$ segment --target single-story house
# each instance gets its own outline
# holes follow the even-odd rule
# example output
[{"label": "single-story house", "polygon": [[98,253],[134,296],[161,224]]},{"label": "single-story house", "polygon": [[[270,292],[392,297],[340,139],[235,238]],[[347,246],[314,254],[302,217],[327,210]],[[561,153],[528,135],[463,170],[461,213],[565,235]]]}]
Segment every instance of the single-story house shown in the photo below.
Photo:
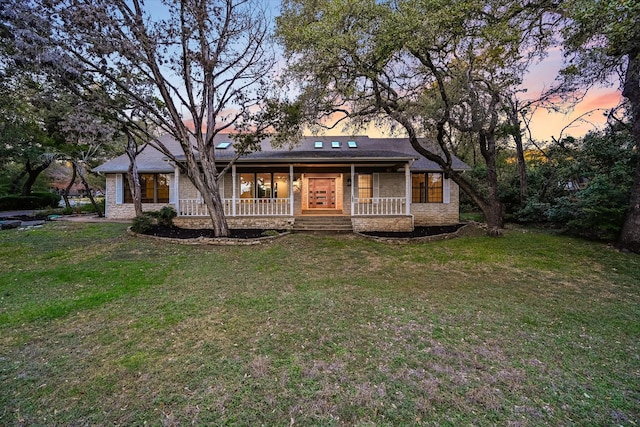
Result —
[{"label": "single-story house", "polygon": [[[225,213],[230,228],[301,229],[341,228],[359,231],[411,231],[417,226],[446,225],[459,223],[459,188],[436,164],[417,154],[406,138],[384,138],[325,136],[305,138],[293,148],[274,148],[268,141],[262,142],[262,150],[240,157],[221,180],[221,187]],[[176,225],[188,228],[207,228],[211,226],[206,207],[194,186],[165,155],[148,145],[136,160],[142,185],[143,210],[156,210],[166,205],[173,206],[177,212]],[[126,174],[129,164],[127,156],[123,155],[96,167],[95,171],[106,175],[106,217],[111,218],[133,218],[135,214]],[[234,159],[234,147],[228,135],[218,135],[215,142],[217,163],[221,169]],[[169,149],[181,154],[179,144],[168,135],[160,138]],[[461,159],[453,158],[453,165],[456,170],[470,169]]]}]

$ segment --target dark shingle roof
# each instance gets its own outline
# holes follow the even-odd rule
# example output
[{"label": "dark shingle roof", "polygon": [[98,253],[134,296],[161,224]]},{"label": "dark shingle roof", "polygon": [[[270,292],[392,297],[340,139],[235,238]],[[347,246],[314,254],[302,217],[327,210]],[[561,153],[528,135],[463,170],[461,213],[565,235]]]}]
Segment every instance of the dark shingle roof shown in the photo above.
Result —
[{"label": "dark shingle roof", "polygon": [[[410,170],[419,171],[441,170],[437,164],[419,155],[413,148],[407,138],[370,138],[366,136],[349,137],[345,136],[322,136],[320,137],[306,137],[296,146],[289,148],[283,148],[273,147],[268,140],[263,142],[261,151],[255,152],[242,157],[238,160],[238,164],[263,162],[264,163],[288,162],[305,163],[329,162],[338,163],[363,162],[401,162],[414,160]],[[138,171],[143,172],[169,173],[173,171],[173,166],[167,161],[166,156],[153,148],[147,147],[138,158]],[[123,173],[127,172],[129,160],[125,154],[94,168],[96,172],[115,173]],[[159,139],[174,153],[178,156],[178,160],[184,156],[178,143],[169,136],[165,135]],[[232,145],[225,149],[216,149],[217,160],[224,162],[233,158],[235,154]],[[469,169],[468,165],[454,157],[453,162],[454,169],[461,170]],[[217,135],[215,141],[216,146],[222,142],[231,141],[228,135]],[[316,148],[316,142],[322,142],[322,148]],[[355,148],[349,145],[349,141],[355,142]]]}]

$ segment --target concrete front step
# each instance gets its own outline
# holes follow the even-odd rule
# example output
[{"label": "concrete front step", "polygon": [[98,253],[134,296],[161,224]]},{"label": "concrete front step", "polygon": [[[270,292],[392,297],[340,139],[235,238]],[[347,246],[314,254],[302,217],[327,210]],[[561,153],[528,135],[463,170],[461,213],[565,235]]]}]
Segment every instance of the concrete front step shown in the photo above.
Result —
[{"label": "concrete front step", "polygon": [[302,217],[296,217],[295,220],[293,230],[296,231],[353,231],[351,218],[346,216],[304,216]]}]

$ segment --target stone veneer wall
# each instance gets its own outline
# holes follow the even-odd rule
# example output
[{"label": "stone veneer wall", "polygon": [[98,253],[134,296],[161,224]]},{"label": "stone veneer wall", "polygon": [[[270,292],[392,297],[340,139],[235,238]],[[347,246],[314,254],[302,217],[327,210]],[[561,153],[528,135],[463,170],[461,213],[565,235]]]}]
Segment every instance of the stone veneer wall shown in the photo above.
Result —
[{"label": "stone veneer wall", "polygon": [[[227,217],[227,221],[229,228],[236,229],[266,229],[289,230],[293,229],[294,217],[278,216],[276,217]],[[174,224],[179,227],[193,229],[211,228],[211,219],[208,217],[179,217],[174,219]]]},{"label": "stone veneer wall", "polygon": [[457,224],[460,222],[459,215],[459,189],[457,184],[451,180],[450,183],[450,203],[446,204],[442,203],[411,203],[411,213],[414,217],[414,226],[446,225]]},{"label": "stone veneer wall", "polygon": [[[116,174],[108,174],[106,177],[106,217],[114,219],[131,219],[135,218],[135,209],[133,203],[116,204]],[[144,211],[156,211],[165,206],[173,206],[173,204],[157,203],[143,203],[142,207]]]},{"label": "stone veneer wall", "polygon": [[355,232],[372,231],[395,231],[400,232],[409,231],[413,231],[414,228],[413,223],[413,218],[410,216],[359,216],[351,218],[353,228]]},{"label": "stone veneer wall", "polygon": [[405,177],[404,173],[379,173],[379,197],[404,197],[406,192],[406,188]]},{"label": "stone veneer wall", "polygon": [[[414,226],[446,225],[459,223],[459,188],[452,180],[450,186],[450,204],[432,203],[419,204],[412,203],[411,210],[413,221],[412,225],[409,217],[356,217],[352,219],[355,231],[373,230],[405,231],[412,230]],[[293,217],[241,217],[228,219],[231,228],[240,228],[291,229],[293,225]],[[106,214],[108,218],[119,219],[131,219],[135,217],[134,204],[116,204],[116,174],[108,174],[106,178]],[[404,194],[404,174],[380,174],[380,197],[391,196],[396,190],[400,194]],[[189,228],[209,228],[208,218],[176,218],[175,224]],[[186,177],[181,176],[180,183],[180,198],[196,198],[197,194],[196,190]],[[350,214],[350,187],[346,187],[346,178],[342,186],[345,214]],[[225,197],[232,197],[232,186],[230,176],[224,178],[224,191]],[[302,193],[297,191],[294,195],[295,201],[295,214],[301,214]],[[157,211],[168,204],[150,204],[145,203],[142,208],[146,211]],[[181,225],[183,221],[190,224],[202,224],[193,226]]]}]

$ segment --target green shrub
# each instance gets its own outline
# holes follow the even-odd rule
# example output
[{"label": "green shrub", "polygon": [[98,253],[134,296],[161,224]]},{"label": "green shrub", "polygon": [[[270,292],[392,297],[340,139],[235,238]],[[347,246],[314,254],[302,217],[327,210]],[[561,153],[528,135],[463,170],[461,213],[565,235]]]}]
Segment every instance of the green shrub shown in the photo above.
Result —
[{"label": "green shrub", "polygon": [[143,214],[145,215],[135,217],[131,226],[131,230],[137,233],[144,233],[149,232],[152,228],[154,224],[154,219],[147,214]]},{"label": "green shrub", "polygon": [[522,208],[513,214],[513,220],[526,223],[543,223],[550,220],[548,213],[551,206],[549,203],[543,203],[532,196],[525,204]]},{"label": "green shrub", "polygon": [[65,215],[70,215],[74,213],[74,208],[72,207],[66,207],[62,210],[62,214]]},{"label": "green shrub", "polygon": [[58,207],[60,196],[52,193],[44,192],[34,193],[30,196],[12,195],[0,197],[0,209],[5,211],[10,210],[35,209],[40,209],[52,207],[53,208]]},{"label": "green shrub", "polygon": [[96,208],[90,203],[85,203],[87,204],[83,204],[78,207],[81,214],[82,213],[94,213],[96,212]]},{"label": "green shrub", "polygon": [[169,206],[165,206],[159,210],[157,215],[158,225],[165,227],[173,227],[173,219],[177,216],[177,212],[174,208]]},{"label": "green shrub", "polygon": [[54,208],[58,207],[61,200],[61,196],[57,194],[44,191],[46,192],[32,192],[31,196],[36,197],[42,200],[42,207],[49,207]]}]

